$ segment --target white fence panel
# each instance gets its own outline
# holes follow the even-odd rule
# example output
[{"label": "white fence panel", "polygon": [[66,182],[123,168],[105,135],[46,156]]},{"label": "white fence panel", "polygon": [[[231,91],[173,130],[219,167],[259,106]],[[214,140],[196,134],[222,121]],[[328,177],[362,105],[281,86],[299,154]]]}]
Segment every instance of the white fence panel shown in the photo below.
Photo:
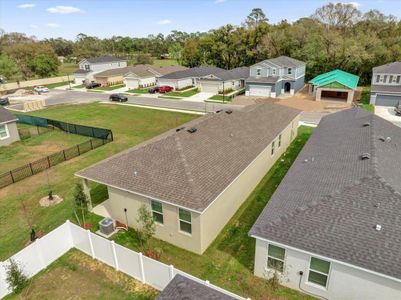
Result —
[{"label": "white fence panel", "polygon": [[143,262],[145,277],[145,282],[150,285],[159,290],[163,290],[167,285],[171,279],[170,276],[170,267],[160,262],[147,257],[143,255]]},{"label": "white fence panel", "polygon": [[128,275],[133,277],[139,280],[142,280],[139,262],[139,254],[131,250],[117,244],[115,244],[116,256],[117,254],[119,268],[120,270]]},{"label": "white fence panel", "polygon": [[106,239],[95,234],[91,233],[91,237],[94,253],[95,258],[113,267],[115,267],[114,256],[112,250],[112,246],[110,241]]},{"label": "white fence panel", "polygon": [[11,259],[18,263],[18,264],[27,276],[31,277],[43,269],[45,263],[44,263],[42,255],[40,255],[40,250],[38,246],[40,244],[36,241],[31,244],[10,258]]},{"label": "white fence panel", "polygon": [[74,247],[91,256],[92,256],[92,253],[88,235],[88,232],[82,228],[74,224],[70,223],[70,227],[72,239]]},{"label": "white fence panel", "polygon": [[9,290],[8,286],[6,283],[6,274],[5,263],[0,262],[0,298],[2,298],[11,292],[11,290]]}]

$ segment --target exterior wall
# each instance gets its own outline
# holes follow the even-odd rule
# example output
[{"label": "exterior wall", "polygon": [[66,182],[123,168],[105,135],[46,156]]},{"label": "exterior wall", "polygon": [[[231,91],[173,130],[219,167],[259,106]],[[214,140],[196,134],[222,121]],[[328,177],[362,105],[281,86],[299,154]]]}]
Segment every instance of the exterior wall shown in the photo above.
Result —
[{"label": "exterior wall", "polygon": [[[201,252],[200,223],[200,214],[192,212],[192,234],[190,235],[179,230],[178,207],[169,204],[163,203],[163,209],[164,225],[157,224],[155,237],[187,250],[200,254]],[[137,227],[138,210],[144,203],[151,211],[150,199],[145,197],[123,191],[108,186],[109,200],[104,203],[104,204],[112,217],[124,223],[126,223],[125,219],[124,208],[127,208],[128,225],[132,227]]]},{"label": "exterior wall", "polygon": [[[373,73],[372,76],[371,84],[373,85],[377,85],[396,86],[401,86],[401,73]],[[380,77],[379,81],[377,81],[377,76],[381,76]],[[392,76],[392,80],[390,83],[390,76]],[[387,76],[386,77],[386,78],[383,77]]]},{"label": "exterior wall", "polygon": [[[333,92],[344,92],[348,93],[346,101],[347,104],[351,104],[353,102],[354,96],[354,90],[346,89],[339,89],[329,88],[319,87],[315,87],[315,95],[316,93],[315,100],[317,101],[321,101],[321,100],[322,91]],[[337,98],[340,99],[342,98]]]},{"label": "exterior wall", "polygon": [[75,74],[75,76],[74,83],[77,84],[82,84],[86,79],[86,74]]},{"label": "exterior wall", "polygon": [[392,106],[394,107],[400,103],[401,103],[401,93],[397,95],[397,94],[392,95],[388,94],[372,93],[371,95],[371,99],[370,103],[375,105],[382,106]]},{"label": "exterior wall", "polygon": [[156,85],[156,77],[148,77],[146,78],[140,78],[139,84],[143,87],[147,87]]},{"label": "exterior wall", "polygon": [[233,90],[237,90],[241,88],[241,81],[239,80],[230,80],[224,81],[224,85],[222,81],[215,80],[217,81],[209,80],[198,80],[198,84],[202,92],[203,90],[204,92],[203,85],[207,86],[208,87],[204,90],[208,92],[211,90],[211,86],[213,86],[211,93],[212,92],[213,92],[217,94],[222,92],[224,87],[225,90],[231,89]]},{"label": "exterior wall", "polygon": [[294,82],[293,88],[295,92],[297,92],[302,89],[305,85],[305,79],[304,75],[300,77]]},{"label": "exterior wall", "polygon": [[124,77],[124,82],[127,88],[135,89],[139,87],[139,80],[138,78],[134,78],[126,77],[125,79]]},{"label": "exterior wall", "polygon": [[68,76],[63,76],[47,78],[33,80],[25,81],[20,81],[19,83],[15,82],[10,83],[0,84],[0,91],[4,91],[16,89],[20,88],[31,87],[39,85],[44,85],[61,82],[70,80],[74,80],[74,75],[70,75]]},{"label": "exterior wall", "polygon": [[282,143],[280,148],[278,148],[278,135],[275,140],[275,152],[273,156],[271,154],[271,144],[266,147],[243,173],[205,210],[201,216],[201,252],[204,252],[243,203],[273,165],[285,151],[297,134],[299,115],[282,131]]},{"label": "exterior wall", "polygon": [[[271,87],[271,91],[272,93],[276,93],[276,97],[278,92],[279,94],[281,90],[281,86],[279,82],[277,83],[264,83],[250,82],[246,82],[245,87],[246,94],[249,94],[250,88],[250,86],[262,86]],[[273,95],[272,96],[273,98]]]},{"label": "exterior wall", "polygon": [[10,144],[16,141],[19,141],[20,139],[17,127],[16,122],[10,122],[12,123],[3,124],[1,125],[5,125],[9,135],[9,137],[2,139],[0,139],[0,146],[5,146]]},{"label": "exterior wall", "polygon": [[85,65],[89,65],[91,71],[96,72],[100,72],[111,69],[127,67],[127,62],[125,61],[118,62],[98,63],[89,63],[85,60],[79,64],[79,68],[85,70]]},{"label": "exterior wall", "polygon": [[187,86],[192,86],[192,78],[176,79],[170,79],[158,78],[157,81],[158,86],[162,86],[165,85],[173,87],[175,89],[181,89]]},{"label": "exterior wall", "polygon": [[[311,293],[318,297],[323,297],[331,300],[342,299],[354,300],[364,299],[364,300],[387,299],[401,299],[401,283],[358,269],[336,262],[330,261],[330,259],[313,255],[295,250],[286,248],[284,266],[284,272],[278,276],[282,284],[288,287],[305,292]],[[311,255],[312,256],[331,262],[328,280],[327,288],[322,287],[308,282],[309,263]],[[260,239],[256,239],[255,262],[255,267],[254,272],[256,276],[268,278],[272,276],[275,272],[266,268],[267,264],[267,252],[268,242]],[[302,278],[299,273],[301,270],[303,273]]]},{"label": "exterior wall", "polygon": [[94,75],[94,78],[96,82],[101,84],[104,85],[108,85],[120,83],[124,81],[124,79],[122,75],[113,76],[105,77],[96,77],[96,75]]}]

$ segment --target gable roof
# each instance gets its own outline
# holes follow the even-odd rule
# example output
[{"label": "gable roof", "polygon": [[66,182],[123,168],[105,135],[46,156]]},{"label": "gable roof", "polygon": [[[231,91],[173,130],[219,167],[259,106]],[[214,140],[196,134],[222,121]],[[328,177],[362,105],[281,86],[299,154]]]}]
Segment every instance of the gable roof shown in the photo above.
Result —
[{"label": "gable roof", "polygon": [[153,65],[150,67],[158,73],[162,75],[166,75],[171,73],[179,71],[188,70],[188,68],[184,66],[177,65],[165,66],[153,66]]},{"label": "gable roof", "polygon": [[249,77],[249,67],[239,67],[229,70],[225,70],[221,72],[214,74],[213,75],[214,78],[203,78],[201,79],[216,80],[226,81],[231,80],[236,80],[245,79]]},{"label": "gable roof", "polygon": [[189,69],[175,72],[165,75],[160,78],[165,79],[180,79],[198,77],[203,77],[207,75],[214,75],[222,72],[224,69],[212,66],[202,66],[200,67],[191,68]]},{"label": "gable roof", "polygon": [[[77,176],[101,183],[123,190],[142,195],[202,213],[241,173],[291,122],[301,111],[271,103],[254,105],[231,113],[222,112],[206,115],[184,125],[184,129],[177,132],[173,130],[153,139],[98,163],[77,173]],[[197,128],[196,132],[191,134],[186,130],[192,127]]]},{"label": "gable roof", "polygon": [[394,62],[379,66],[373,68],[373,73],[386,73],[401,74],[401,61],[398,61]]},{"label": "gable roof", "polygon": [[359,76],[354,75],[338,69],[322,74],[320,74],[308,82],[318,86],[324,86],[334,82],[337,82],[351,89],[355,90],[357,87],[359,79]]},{"label": "gable roof", "polygon": [[0,106],[0,124],[3,124],[18,120],[17,119],[16,116],[15,116],[10,112],[6,109],[4,107]]},{"label": "gable roof", "polygon": [[92,71],[81,69],[76,69],[78,70],[74,71],[74,74],[85,74],[90,72]]},{"label": "gable roof", "polygon": [[306,64],[306,63],[296,59],[286,56],[279,56],[279,57],[267,59],[256,64],[256,65],[261,64],[271,63],[279,67],[298,67]]},{"label": "gable roof", "polygon": [[[399,252],[401,245],[401,220],[398,215],[401,210],[401,170],[400,166],[401,156],[401,129],[383,119],[360,108],[353,108],[324,117],[295,161],[250,231],[250,235],[286,245],[397,278],[401,279],[401,259]],[[361,160],[362,153],[370,153],[371,159]],[[380,231],[375,229],[376,224],[383,226]]]},{"label": "gable roof", "polygon": [[117,62],[125,62],[126,60],[111,56],[101,56],[97,57],[82,59],[88,61],[90,63],[100,63]]},{"label": "gable roof", "polygon": [[138,65],[111,69],[100,72],[94,75],[96,77],[124,76],[125,76],[131,73],[136,75],[140,77],[160,76],[164,74],[167,74],[181,70],[185,70],[188,68],[181,66],[155,66],[147,64],[140,64]]},{"label": "gable roof", "polygon": [[234,300],[236,299],[213,288],[204,284],[195,281],[181,275],[177,274],[164,289],[155,300],[214,300]]}]

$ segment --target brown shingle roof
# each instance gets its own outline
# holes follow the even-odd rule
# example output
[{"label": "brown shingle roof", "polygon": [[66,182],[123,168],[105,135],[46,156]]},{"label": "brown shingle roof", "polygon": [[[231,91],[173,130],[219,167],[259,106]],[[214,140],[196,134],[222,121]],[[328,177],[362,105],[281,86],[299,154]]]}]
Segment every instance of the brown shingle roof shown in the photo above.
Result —
[{"label": "brown shingle roof", "polygon": [[96,77],[124,76],[129,73],[133,73],[140,77],[149,77],[157,75],[159,76],[182,70],[186,70],[188,68],[181,66],[156,66],[145,64],[141,64],[143,65],[138,65],[112,69],[101,72],[94,75]]},{"label": "brown shingle roof", "polygon": [[[209,114],[184,125],[185,129],[178,132],[172,130],[160,136],[96,164],[77,173],[77,176],[85,178],[124,190],[143,195],[201,212],[207,208],[211,203],[278,135],[299,114],[298,110],[271,103],[264,103],[251,106],[229,114],[222,112],[215,114]],[[194,126],[198,130],[191,134],[186,130]]]}]

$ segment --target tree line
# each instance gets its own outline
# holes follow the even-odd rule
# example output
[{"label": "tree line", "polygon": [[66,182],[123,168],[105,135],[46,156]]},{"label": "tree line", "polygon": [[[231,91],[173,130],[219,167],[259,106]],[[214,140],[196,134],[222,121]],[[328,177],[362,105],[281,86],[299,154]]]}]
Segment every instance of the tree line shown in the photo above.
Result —
[{"label": "tree line", "polygon": [[0,76],[9,77],[18,76],[24,79],[34,75],[43,77],[56,74],[59,64],[56,56],[62,56],[76,60],[86,57],[105,55],[113,55],[128,59],[134,63],[151,63],[151,58],[167,54],[181,64],[190,67],[205,65],[213,65],[227,69],[243,66],[248,66],[265,59],[281,55],[285,55],[307,62],[307,79],[336,68],[359,75],[363,84],[369,84],[372,67],[401,59],[401,22],[391,15],[385,15],[376,9],[363,13],[352,4],[330,3],[317,9],[311,16],[303,18],[291,23],[285,20],[272,25],[265,13],[259,8],[254,8],[241,25],[234,26],[230,24],[205,32],[188,33],[180,31],[173,31],[167,35],[150,35],[144,38],[116,36],[102,39],[80,33],[74,41],[58,38],[38,40],[34,37],[28,37],[24,34],[0,32]]}]

